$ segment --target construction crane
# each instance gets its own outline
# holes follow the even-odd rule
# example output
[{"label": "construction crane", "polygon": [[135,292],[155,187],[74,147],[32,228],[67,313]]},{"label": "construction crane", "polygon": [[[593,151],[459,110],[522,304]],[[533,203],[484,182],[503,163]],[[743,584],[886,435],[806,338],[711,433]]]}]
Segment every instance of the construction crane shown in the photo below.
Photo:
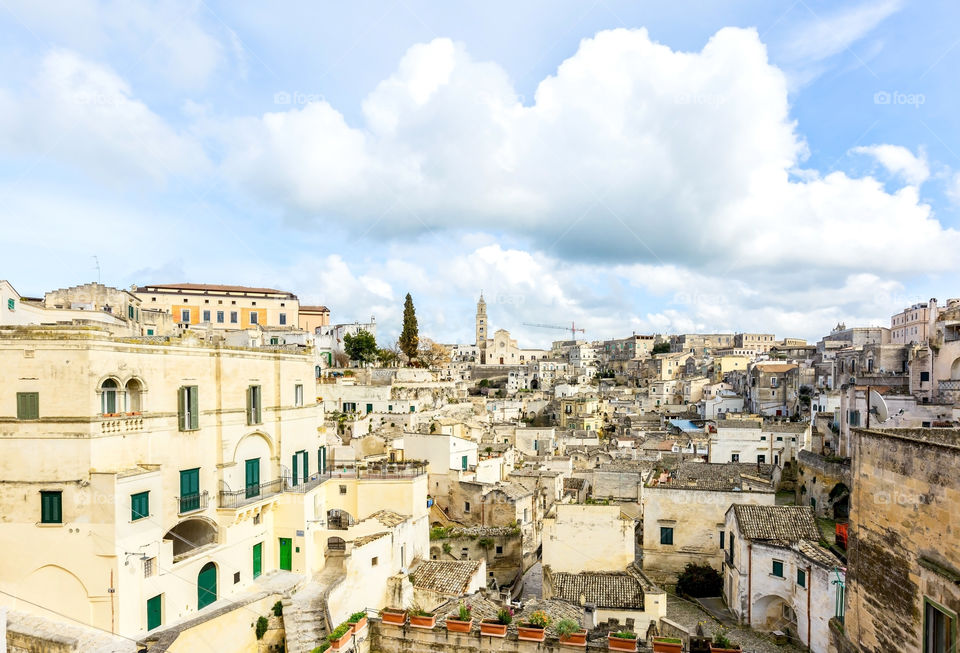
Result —
[{"label": "construction crane", "polygon": [[534,323],[523,323],[524,326],[562,330],[569,330],[571,333],[571,339],[576,341],[576,332],[585,333],[585,329],[576,327],[575,322],[571,322],[571,326],[569,327],[548,324]]}]

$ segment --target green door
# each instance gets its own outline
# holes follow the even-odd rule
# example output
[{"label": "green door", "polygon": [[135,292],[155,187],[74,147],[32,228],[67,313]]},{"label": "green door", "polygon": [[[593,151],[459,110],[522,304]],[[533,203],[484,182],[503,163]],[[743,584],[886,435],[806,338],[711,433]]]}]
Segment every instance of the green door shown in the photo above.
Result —
[{"label": "green door", "polygon": [[180,513],[185,513],[198,510],[200,506],[199,485],[199,468],[180,471]]},{"label": "green door", "polygon": [[462,456],[462,470],[467,470],[468,468],[468,456]]},{"label": "green door", "polygon": [[147,630],[151,630],[160,626],[162,622],[162,610],[161,595],[158,595],[151,598],[147,601]]},{"label": "green door", "polygon": [[279,538],[280,552],[280,568],[284,570],[291,571],[292,569],[292,540],[289,538]]},{"label": "green door", "polygon": [[213,562],[208,562],[201,570],[198,575],[197,585],[198,591],[198,610],[207,606],[217,600],[217,572],[216,567]]},{"label": "green door", "polygon": [[262,543],[258,543],[253,546],[253,578],[256,578],[260,576],[262,572]]},{"label": "green door", "polygon": [[246,498],[254,497],[260,495],[260,458],[250,459],[245,461],[245,476]]}]

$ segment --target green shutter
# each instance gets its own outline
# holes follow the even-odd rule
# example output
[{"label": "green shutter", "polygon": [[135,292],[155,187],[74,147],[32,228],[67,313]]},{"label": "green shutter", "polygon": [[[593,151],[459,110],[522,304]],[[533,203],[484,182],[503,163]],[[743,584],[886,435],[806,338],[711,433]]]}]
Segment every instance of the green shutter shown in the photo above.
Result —
[{"label": "green shutter", "polygon": [[136,521],[149,516],[149,492],[143,492],[131,495],[131,521]]},{"label": "green shutter", "polygon": [[245,461],[245,472],[246,498],[251,498],[260,494],[260,458],[250,459]]},{"label": "green shutter", "polygon": [[294,453],[292,457],[292,485],[298,485],[298,453]]},{"label": "green shutter", "polygon": [[188,409],[187,388],[182,386],[178,390],[178,418],[179,430],[184,431],[188,430],[189,426],[187,421]]},{"label": "green shutter", "polygon": [[262,397],[261,386],[255,386],[254,395],[255,400],[254,409],[255,413],[254,415],[256,424],[261,424],[262,422],[261,412],[262,402]]},{"label": "green shutter", "polygon": [[32,420],[39,419],[39,396],[37,392],[21,392],[16,394],[17,400],[17,418],[23,420]]},{"label": "green shutter", "polygon": [[195,430],[199,428],[198,391],[198,386],[189,386],[188,396],[189,398],[189,412],[190,422],[189,427],[191,430]]},{"label": "green shutter", "polygon": [[308,451],[302,451],[303,459],[303,478],[305,482],[309,480],[309,458]]},{"label": "green shutter", "polygon": [[62,491],[41,491],[41,523],[62,523]]}]

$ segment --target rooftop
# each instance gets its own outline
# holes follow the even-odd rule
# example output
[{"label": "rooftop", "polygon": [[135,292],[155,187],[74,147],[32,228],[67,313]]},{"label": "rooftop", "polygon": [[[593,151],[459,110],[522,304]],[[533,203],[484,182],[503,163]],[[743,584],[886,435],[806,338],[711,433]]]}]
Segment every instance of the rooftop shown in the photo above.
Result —
[{"label": "rooftop", "polygon": [[466,592],[472,578],[476,575],[480,568],[481,562],[477,560],[428,560],[420,563],[413,572],[413,585],[420,589],[425,589],[455,596],[459,596]]},{"label": "rooftop", "polygon": [[778,505],[770,506],[735,504],[730,508],[734,513],[742,538],[752,540],[760,540],[775,543],[794,543],[804,540],[819,541],[821,533],[817,525],[813,509],[808,506],[800,506]]},{"label": "rooftop", "polygon": [[718,491],[739,491],[744,489],[744,481],[772,482],[775,466],[768,464],[683,462],[672,473],[662,475],[651,482],[651,486],[665,488],[711,490]]},{"label": "rooftop", "polygon": [[184,291],[200,293],[238,293],[282,295],[288,298],[297,298],[292,292],[277,289],[231,285],[184,283],[180,284],[151,284],[137,287],[136,292],[146,293],[153,292],[167,292]]},{"label": "rooftop", "polygon": [[644,606],[644,593],[643,586],[638,578],[627,572],[585,572],[576,574],[561,572],[552,574],[554,594],[557,598],[579,605],[582,599],[587,603],[593,604],[599,608],[613,608],[642,610]]}]

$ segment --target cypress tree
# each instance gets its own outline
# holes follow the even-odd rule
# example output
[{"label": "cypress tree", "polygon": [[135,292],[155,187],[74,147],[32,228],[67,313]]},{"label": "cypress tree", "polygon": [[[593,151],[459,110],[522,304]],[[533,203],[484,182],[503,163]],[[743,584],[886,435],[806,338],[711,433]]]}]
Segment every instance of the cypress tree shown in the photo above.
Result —
[{"label": "cypress tree", "polygon": [[417,353],[419,344],[418,327],[415,311],[411,295],[407,292],[404,304],[403,321],[403,326],[399,341],[400,348],[410,361],[415,360]]}]

